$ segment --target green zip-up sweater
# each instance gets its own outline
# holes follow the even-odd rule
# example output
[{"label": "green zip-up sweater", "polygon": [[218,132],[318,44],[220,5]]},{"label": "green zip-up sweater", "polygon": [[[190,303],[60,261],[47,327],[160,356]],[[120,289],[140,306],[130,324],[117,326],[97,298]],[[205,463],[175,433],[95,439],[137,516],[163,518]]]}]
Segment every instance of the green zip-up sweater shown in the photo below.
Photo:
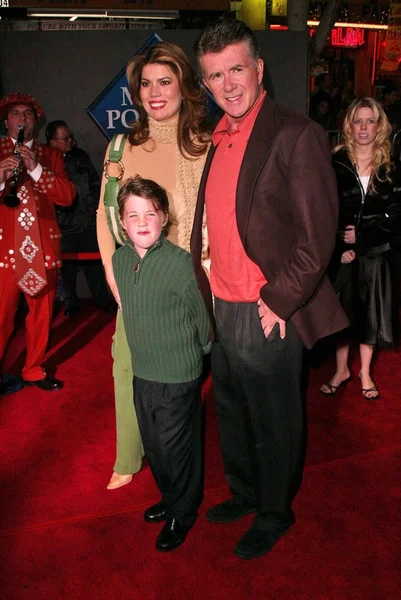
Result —
[{"label": "green zip-up sweater", "polygon": [[194,380],[200,376],[202,369],[202,355],[210,350],[208,315],[194,275],[190,253],[166,240],[163,233],[158,241],[150,248],[141,260],[132,245],[127,244],[116,251],[113,256],[113,269],[120,296],[125,329],[131,353],[133,369],[136,376],[142,379],[167,383],[182,383]]}]

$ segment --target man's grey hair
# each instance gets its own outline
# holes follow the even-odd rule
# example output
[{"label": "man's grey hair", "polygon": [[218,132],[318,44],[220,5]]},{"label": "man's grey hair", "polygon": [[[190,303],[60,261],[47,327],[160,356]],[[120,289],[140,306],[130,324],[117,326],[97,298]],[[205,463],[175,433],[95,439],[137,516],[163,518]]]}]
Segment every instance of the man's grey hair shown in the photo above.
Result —
[{"label": "man's grey hair", "polygon": [[248,47],[249,52],[256,65],[260,54],[257,40],[252,30],[241,21],[236,20],[231,17],[225,17],[209,24],[202,32],[194,42],[193,49],[196,62],[196,66],[199,79],[201,80],[203,76],[200,60],[203,55],[209,53],[218,53],[222,51],[229,45],[244,42]]}]

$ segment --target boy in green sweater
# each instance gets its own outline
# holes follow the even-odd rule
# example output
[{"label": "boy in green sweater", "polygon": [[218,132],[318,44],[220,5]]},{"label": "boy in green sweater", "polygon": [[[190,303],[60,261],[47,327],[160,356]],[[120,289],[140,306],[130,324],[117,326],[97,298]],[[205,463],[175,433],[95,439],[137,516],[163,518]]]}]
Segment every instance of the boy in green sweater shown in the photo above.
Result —
[{"label": "boy in green sweater", "polygon": [[190,254],[167,240],[164,235],[168,224],[168,201],[166,191],[156,183],[136,176],[125,181],[118,194],[119,216],[127,237],[126,245],[118,249],[113,256],[113,270],[119,293],[127,338],[131,353],[134,373],[134,402],[145,453],[162,495],[161,501],[144,512],[144,519],[149,522],[166,521],[156,541],[157,550],[166,552],[175,549],[183,543],[196,518],[203,491],[203,473],[201,419],[201,387],[202,355],[210,350],[208,315],[194,275]]}]

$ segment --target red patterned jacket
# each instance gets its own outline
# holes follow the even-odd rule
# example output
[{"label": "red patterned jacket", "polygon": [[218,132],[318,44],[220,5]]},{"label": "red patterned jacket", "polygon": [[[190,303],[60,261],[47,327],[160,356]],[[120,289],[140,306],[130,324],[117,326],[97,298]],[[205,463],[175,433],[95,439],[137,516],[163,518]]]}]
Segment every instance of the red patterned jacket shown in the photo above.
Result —
[{"label": "red patterned jacket", "polygon": [[[4,199],[8,192],[9,186],[7,182],[4,190],[0,192],[0,268],[13,268],[15,247],[15,224],[17,220],[27,218],[24,212],[24,205],[26,201],[23,196],[28,193],[34,195],[37,206],[40,233],[46,269],[56,268],[61,265],[61,236],[56,217],[55,204],[66,206],[71,205],[76,195],[75,186],[68,178],[62,153],[57,150],[39,143],[35,140],[31,149],[37,153],[38,162],[42,165],[43,169],[40,179],[36,182],[25,173],[21,177],[18,192],[21,201],[19,206],[15,208],[10,208],[4,205]],[[14,142],[8,137],[0,139],[0,161],[14,153]]]}]

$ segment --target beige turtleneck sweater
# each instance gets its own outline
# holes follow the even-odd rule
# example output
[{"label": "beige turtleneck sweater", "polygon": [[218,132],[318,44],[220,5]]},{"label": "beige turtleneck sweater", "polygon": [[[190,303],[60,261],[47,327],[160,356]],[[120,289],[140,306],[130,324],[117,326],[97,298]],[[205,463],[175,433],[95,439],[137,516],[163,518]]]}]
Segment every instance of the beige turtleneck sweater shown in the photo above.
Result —
[{"label": "beige turtleneck sweater", "polygon": [[[166,190],[168,195],[170,217],[172,224],[168,237],[170,241],[189,251],[190,239],[199,184],[207,153],[196,159],[185,159],[179,151],[177,143],[177,121],[161,123],[149,118],[150,139],[144,144],[140,146],[131,146],[127,139],[124,147],[122,161],[125,169],[122,181],[137,174],[144,178],[154,180]],[[104,190],[107,180],[103,173],[99,206],[97,213],[97,231],[99,248],[105,269],[112,267],[112,256],[116,248],[115,243],[109,229],[103,200],[104,196]],[[117,177],[120,173],[120,166],[113,164],[108,164],[108,174]],[[106,151],[105,160],[108,159],[110,144]]]}]

